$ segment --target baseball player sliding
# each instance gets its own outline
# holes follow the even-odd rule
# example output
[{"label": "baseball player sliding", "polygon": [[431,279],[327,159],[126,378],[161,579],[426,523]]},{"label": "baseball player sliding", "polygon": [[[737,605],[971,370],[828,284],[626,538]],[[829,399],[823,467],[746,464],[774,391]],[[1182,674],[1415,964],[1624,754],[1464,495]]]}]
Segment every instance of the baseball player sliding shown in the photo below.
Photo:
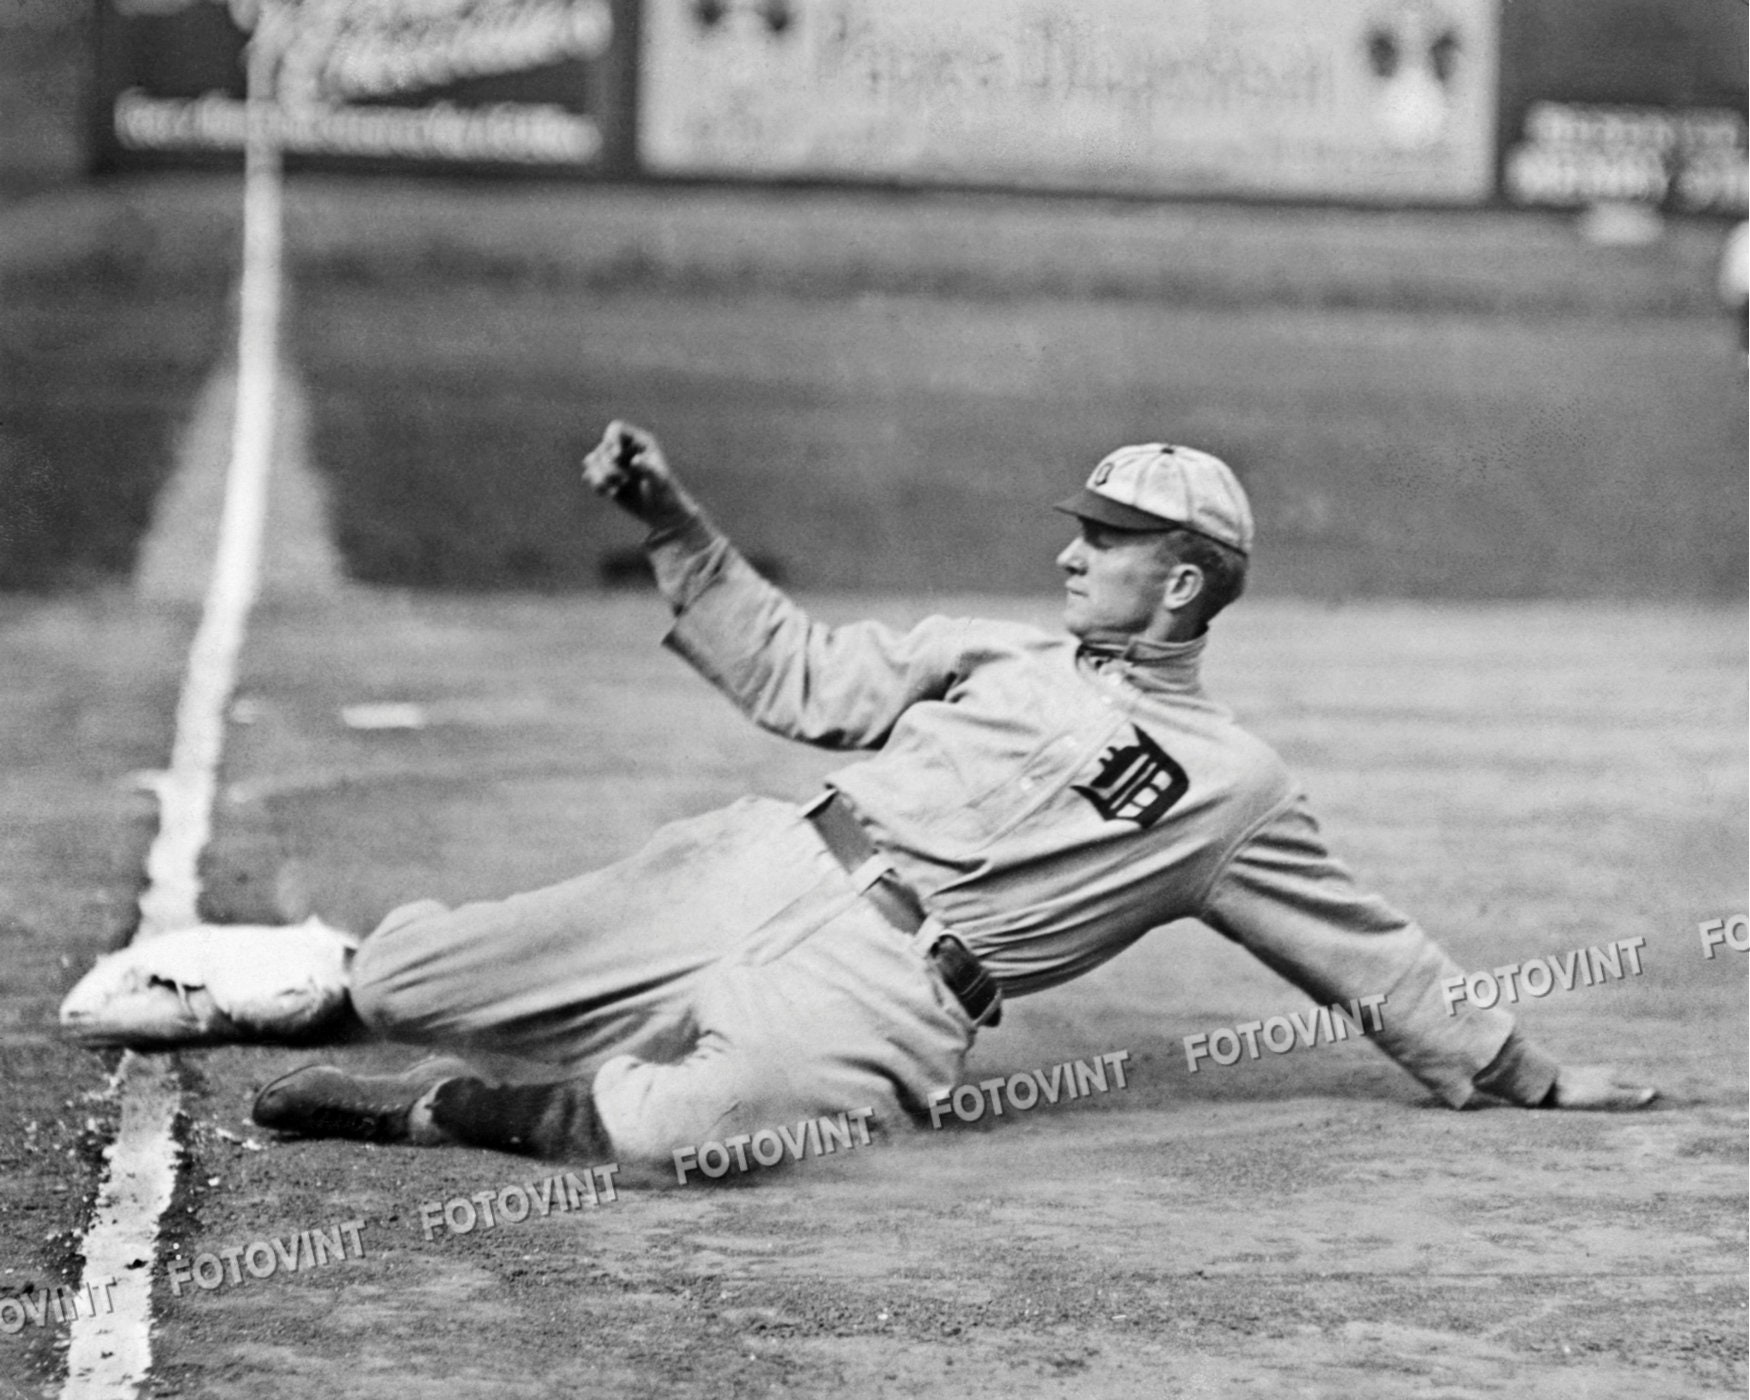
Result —
[{"label": "baseball player sliding", "polygon": [[1065,510],[1080,527],[1057,561],[1065,574],[1064,635],[1010,623],[932,617],[903,633],[873,623],[825,627],[751,569],[683,486],[650,432],[616,421],[584,462],[584,481],[649,527],[647,551],[675,620],[666,642],[762,727],[811,744],[864,752],[805,806],[757,798],[665,827],[628,860],[533,893],[451,909],[430,901],[395,909],[351,960],[350,997],[359,1017],[384,1036],[453,1050],[507,1052],[559,1068],[551,1082],[496,1086],[456,1058],[431,1059],[402,1075],[364,1079],[331,1066],[305,1067],[266,1086],[253,1108],[260,1125],[291,1132],[665,1163],[674,1147],[857,1106],[888,1123],[921,1116],[933,1090],[957,1083],[977,1030],[997,1023],[1003,997],[1037,993],[1090,971],[1169,920],[1198,917],[1324,1004],[1388,993],[1392,1012],[1373,1040],[1452,1107],[1485,1093],[1529,1108],[1634,1109],[1655,1096],[1600,1067],[1561,1067],[1498,1009],[1447,1011],[1440,984],[1460,970],[1417,925],[1360,886],[1332,856],[1280,759],[1203,692],[1198,672],[1211,620],[1241,593],[1254,532],[1246,495],[1224,462],[1192,447],[1126,446],[1103,459]]}]

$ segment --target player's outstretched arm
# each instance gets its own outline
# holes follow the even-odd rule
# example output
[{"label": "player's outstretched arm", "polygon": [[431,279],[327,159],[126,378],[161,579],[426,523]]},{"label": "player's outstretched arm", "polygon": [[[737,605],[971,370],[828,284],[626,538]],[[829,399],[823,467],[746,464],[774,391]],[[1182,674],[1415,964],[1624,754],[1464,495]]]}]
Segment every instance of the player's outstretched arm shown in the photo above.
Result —
[{"label": "player's outstretched arm", "polygon": [[1646,1107],[1658,1094],[1653,1086],[1632,1084],[1624,1080],[1613,1066],[1563,1066],[1558,1071],[1556,1082],[1546,1102],[1549,1107],[1580,1110],[1630,1110]]},{"label": "player's outstretched arm", "polygon": [[666,644],[765,729],[809,743],[841,749],[878,747],[907,707],[945,693],[958,671],[963,625],[944,618],[929,618],[904,633],[870,622],[830,626],[814,621],[786,594],[748,565],[678,480],[653,433],[623,420],[614,420],[583,462],[582,481],[651,529],[644,545],[658,586],[676,616]]},{"label": "player's outstretched arm", "polygon": [[700,507],[673,472],[656,437],[647,430],[622,420],[610,421],[599,444],[583,459],[583,480],[593,491],[611,500],[653,530],[674,529],[701,515]]},{"label": "player's outstretched arm", "polygon": [[1468,1104],[1477,1092],[1528,1108],[1623,1110],[1643,1107],[1655,1097],[1654,1089],[1625,1081],[1609,1066],[1565,1066],[1519,1031],[1506,1011],[1453,1005],[1439,990],[1459,970],[1426,932],[1378,896],[1361,888],[1346,867],[1331,857],[1305,804],[1297,798],[1263,825],[1236,851],[1212,888],[1203,918],[1320,1002],[1347,1002],[1362,995],[1387,993],[1369,1038],[1454,1108]]}]

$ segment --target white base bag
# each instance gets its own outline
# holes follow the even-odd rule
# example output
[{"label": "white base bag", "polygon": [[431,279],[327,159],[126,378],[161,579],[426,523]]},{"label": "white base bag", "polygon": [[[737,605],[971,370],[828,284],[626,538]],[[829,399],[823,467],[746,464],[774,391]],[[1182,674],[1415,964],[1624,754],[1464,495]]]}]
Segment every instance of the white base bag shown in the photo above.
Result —
[{"label": "white base bag", "polygon": [[307,1038],[345,1012],[349,963],[360,938],[311,918],[298,926],[199,925],[171,932],[101,957],[62,1002],[59,1021],[66,1034],[88,1045],[163,1048],[176,1045]]}]

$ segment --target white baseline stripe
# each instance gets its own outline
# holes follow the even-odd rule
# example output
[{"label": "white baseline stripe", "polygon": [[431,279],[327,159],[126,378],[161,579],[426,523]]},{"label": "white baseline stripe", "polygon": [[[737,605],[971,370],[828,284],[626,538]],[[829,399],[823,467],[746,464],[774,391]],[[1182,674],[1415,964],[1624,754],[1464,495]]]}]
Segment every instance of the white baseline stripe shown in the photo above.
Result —
[{"label": "white baseline stripe", "polygon": [[161,806],[160,830],[145,860],[148,887],[140,899],[142,921],[136,941],[198,922],[198,860],[209,839],[216,772],[223,745],[225,709],[235,684],[236,665],[259,576],[275,406],[280,288],[280,188],[277,163],[269,153],[251,151],[245,179],[244,254],[241,278],[239,360],[232,449],[213,572],[179,700],[171,765],[156,784]]},{"label": "white baseline stripe", "polygon": [[[227,707],[235,685],[238,659],[259,580],[275,409],[281,286],[281,192],[278,153],[259,137],[260,121],[253,123],[246,156],[237,389],[231,453],[214,567],[179,698],[170,767],[155,783],[160,806],[159,828],[146,858],[147,887],[141,896],[138,941],[198,922],[198,862],[210,836],[212,805]],[[148,1382],[151,1363],[151,1297],[159,1222],[174,1192],[179,1154],[172,1130],[181,1105],[173,1060],[146,1058],[125,1052],[116,1077],[122,1114],[116,1140],[106,1151],[107,1168],[83,1245],[85,1267],[81,1287],[114,1281],[114,1311],[76,1317],[71,1326],[67,1380],[61,1396],[107,1400],[135,1395]],[[251,73],[252,94],[265,92]]]}]

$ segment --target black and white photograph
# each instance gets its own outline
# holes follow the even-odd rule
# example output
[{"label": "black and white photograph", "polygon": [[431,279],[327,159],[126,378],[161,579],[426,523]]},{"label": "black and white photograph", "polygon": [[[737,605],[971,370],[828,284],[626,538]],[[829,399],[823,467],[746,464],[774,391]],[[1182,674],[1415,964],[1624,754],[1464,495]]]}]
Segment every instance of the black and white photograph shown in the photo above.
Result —
[{"label": "black and white photograph", "polygon": [[0,0],[0,1400],[645,1400],[1714,1400],[1750,1387],[1750,164],[1745,0]]}]

